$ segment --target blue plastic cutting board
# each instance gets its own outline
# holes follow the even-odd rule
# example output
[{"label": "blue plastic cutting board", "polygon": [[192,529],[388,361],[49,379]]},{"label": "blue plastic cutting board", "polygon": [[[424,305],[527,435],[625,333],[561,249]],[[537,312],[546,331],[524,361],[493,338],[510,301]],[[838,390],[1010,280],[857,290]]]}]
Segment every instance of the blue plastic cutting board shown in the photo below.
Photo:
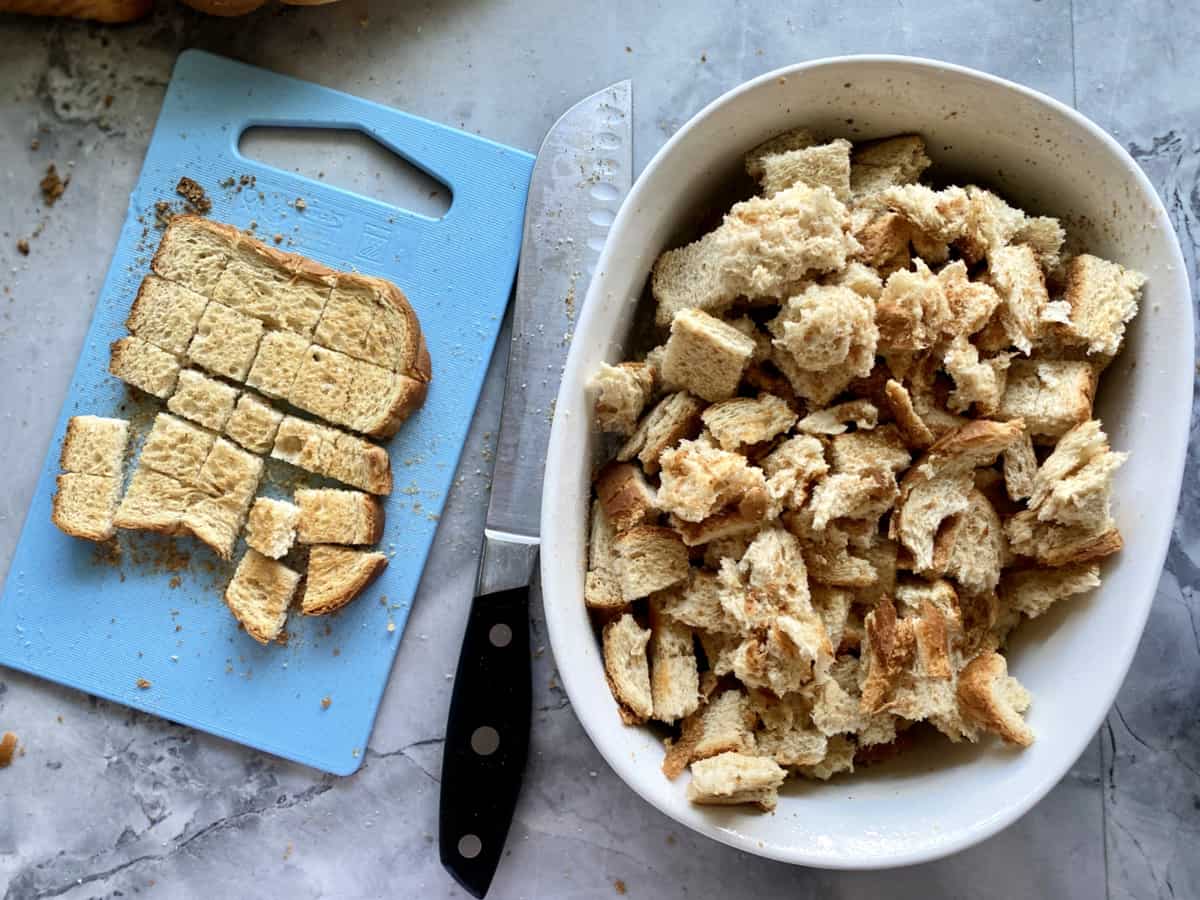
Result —
[{"label": "blue plastic cutting board", "polygon": [[[340,775],[352,773],[360,764],[478,397],[515,274],[532,160],[531,155],[348,95],[192,50],[179,58],[18,545],[0,604],[0,663]],[[387,525],[380,549],[395,553],[383,575],[349,607],[331,618],[289,618],[289,644],[261,647],[240,630],[220,599],[232,568],[188,538],[173,543],[190,557],[181,569],[169,538],[123,532],[121,562],[105,561],[93,544],[61,535],[49,521],[65,419],[74,414],[131,415],[144,426],[160,403],[131,403],[122,384],[106,372],[110,342],[125,333],[123,323],[160,234],[153,226],[156,200],[179,201],[173,189],[182,174],[199,181],[213,201],[211,218],[292,238],[287,248],[338,269],[384,276],[402,287],[419,315],[432,358],[434,376],[426,403],[389,443],[396,490],[385,502]],[[236,150],[241,133],[255,125],[359,129],[452,188],[453,202],[445,217],[436,221],[246,159]],[[254,188],[220,187],[221,181],[254,175]],[[308,204],[302,213],[290,205],[299,196]]]}]

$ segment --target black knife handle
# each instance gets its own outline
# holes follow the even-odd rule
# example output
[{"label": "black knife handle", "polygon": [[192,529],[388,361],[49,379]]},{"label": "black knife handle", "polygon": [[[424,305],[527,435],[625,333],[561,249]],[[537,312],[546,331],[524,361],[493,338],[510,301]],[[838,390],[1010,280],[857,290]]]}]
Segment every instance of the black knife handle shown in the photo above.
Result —
[{"label": "black knife handle", "polygon": [[528,753],[531,715],[531,662],[529,650],[529,587],[524,587],[473,598],[453,688],[444,747],[441,782],[439,834],[440,859],[448,871],[473,897],[484,898],[498,865],[517,802]]}]

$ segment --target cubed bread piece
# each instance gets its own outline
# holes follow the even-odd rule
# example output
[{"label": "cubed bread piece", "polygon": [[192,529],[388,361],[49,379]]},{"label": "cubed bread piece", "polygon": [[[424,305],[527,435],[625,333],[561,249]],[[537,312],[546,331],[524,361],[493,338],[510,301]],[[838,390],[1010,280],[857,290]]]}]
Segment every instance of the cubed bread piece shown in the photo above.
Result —
[{"label": "cubed bread piece", "polygon": [[206,307],[188,349],[188,357],[192,363],[199,365],[213,373],[237,381],[245,380],[255,358],[259,342],[264,331],[261,321],[216,302],[210,302]]},{"label": "cubed bread piece", "polygon": [[691,568],[687,581],[654,595],[662,614],[690,628],[707,632],[737,634],[740,627],[727,615],[721,602],[723,588],[717,575],[705,569]]},{"label": "cubed bread piece", "polygon": [[652,525],[657,516],[656,491],[647,481],[640,468],[630,463],[612,462],[604,467],[598,475],[595,482],[596,495],[604,510],[606,518],[615,532],[621,532],[647,521]]},{"label": "cubed bread piece", "polygon": [[121,487],[120,476],[104,476],[69,472],[57,475],[57,490],[52,502],[51,520],[58,529],[71,536],[94,541],[105,541],[114,535],[114,516]]},{"label": "cubed bread piece", "polygon": [[1013,359],[1008,371],[1004,393],[996,416],[1003,419],[1022,418],[1030,434],[1035,438],[1058,438],[1072,428],[1090,418],[1098,377],[1095,368],[1086,361]]},{"label": "cubed bread piece", "polygon": [[250,636],[262,644],[267,644],[279,637],[285,624],[289,606],[300,579],[300,574],[251,548],[242,557],[223,597],[230,610]]},{"label": "cubed bread piece", "polygon": [[762,174],[759,179],[763,195],[770,197],[797,184],[802,184],[813,188],[825,186],[831,189],[839,200],[846,202],[850,197],[850,142],[843,139],[837,139],[826,144],[789,150],[767,155],[761,159]]},{"label": "cubed bread piece", "polygon": [[431,360],[417,316],[406,296],[391,282],[366,276],[341,274],[334,294],[364,285],[377,300],[377,307],[365,348],[364,359],[419,381],[429,382],[432,377]]},{"label": "cubed bread piece", "polygon": [[810,285],[803,292],[790,297],[778,315],[768,323],[775,348],[786,352],[797,367],[818,372],[849,365],[857,377],[866,377],[873,363],[878,330],[875,324],[875,305],[872,299],[841,285]]},{"label": "cubed bread piece", "polygon": [[288,402],[330,421],[376,437],[391,437],[407,417],[423,403],[428,383],[353,358],[345,354],[313,344],[309,347],[288,395]]},{"label": "cubed bread piece", "polygon": [[816,137],[806,128],[794,128],[773,137],[756,146],[745,155],[744,162],[746,173],[755,180],[762,179],[764,172],[764,161],[766,157],[812,146],[818,143]]},{"label": "cubed bread piece", "polygon": [[1003,476],[1007,495],[1013,502],[1029,498],[1033,491],[1038,465],[1032,440],[1026,431],[1023,436],[1003,452]]},{"label": "cubed bread piece", "polygon": [[860,246],[857,258],[877,272],[877,277],[886,277],[895,271],[909,268],[911,264],[911,252],[910,245],[913,232],[913,225],[901,213],[864,207],[855,210],[852,214],[853,233]]},{"label": "cubed bread piece", "polygon": [[202,295],[210,296],[230,258],[231,246],[227,237],[201,216],[189,215],[176,215],[171,221],[165,231],[151,264],[154,272],[166,279],[180,284]]},{"label": "cubed bread piece", "polygon": [[1026,509],[1009,518],[1005,524],[1005,530],[1012,551],[1018,555],[1032,558],[1043,566],[1056,567],[1094,561],[1116,553],[1123,548],[1123,539],[1111,521],[1099,523],[1093,527],[1061,525],[1056,523],[1039,521],[1036,512]]},{"label": "cubed bread piece", "polygon": [[856,198],[875,193],[893,185],[915,183],[931,162],[925,151],[925,143],[919,135],[902,135],[858,145],[854,149],[851,160],[851,193]]},{"label": "cubed bread piece", "polygon": [[614,567],[623,597],[627,603],[676,584],[688,577],[689,565],[687,550],[679,535],[669,528],[646,525],[640,525],[616,535],[613,541]]},{"label": "cubed bread piece", "polygon": [[898,474],[908,468],[911,461],[911,455],[898,428],[891,423],[868,431],[858,431],[834,436],[830,442],[833,469],[837,472],[856,473],[875,471]]},{"label": "cubed bread piece", "polygon": [[954,317],[941,282],[922,261],[917,260],[915,271],[899,270],[890,275],[876,304],[876,320],[879,336],[879,349],[881,353],[914,352],[928,349],[936,344],[954,324]]},{"label": "cubed bread piece", "polygon": [[310,549],[304,594],[301,599],[301,612],[305,615],[326,615],[343,608],[359,595],[387,567],[387,558],[383,553],[352,549],[347,547],[318,545]]},{"label": "cubed bread piece", "polygon": [[305,358],[309,343],[306,338],[289,332],[269,331],[263,335],[251,368],[245,379],[247,385],[260,391],[267,396],[279,399],[286,399]]},{"label": "cubed bread piece", "polygon": [[912,553],[914,570],[918,572],[931,571],[934,565],[935,538],[939,529],[946,520],[965,511],[969,503],[969,494],[973,487],[973,476],[970,472],[937,476],[917,481],[905,490],[891,518],[891,537],[899,541]]},{"label": "cubed bread piece", "polygon": [[824,447],[817,438],[802,435],[790,438],[780,444],[761,461],[762,468],[767,477],[767,485],[770,495],[786,509],[800,509],[807,500],[811,486],[830,469],[824,457]]},{"label": "cubed bread piece", "polygon": [[786,401],[769,393],[764,393],[755,398],[735,398],[717,403],[707,408],[701,415],[701,420],[723,450],[736,451],[751,446],[765,443],[786,432],[796,423],[797,416]]},{"label": "cubed bread piece", "polygon": [[631,614],[627,613],[604,627],[602,635],[603,656],[607,680],[622,719],[627,725],[643,722],[653,714],[653,701],[646,647],[651,637],[650,630],[641,628]]},{"label": "cubed bread piece", "polygon": [[197,476],[197,486],[209,495],[226,499],[244,514],[254,496],[263,472],[264,462],[262,458],[239,448],[233,442],[217,437]]},{"label": "cubed bread piece", "polygon": [[780,698],[762,691],[755,691],[750,694],[752,704],[756,709],[762,725],[755,731],[756,755],[772,759],[778,764],[785,767],[818,764],[827,754],[827,736],[812,723],[809,700],[799,693],[788,694]]},{"label": "cubed bread piece", "polygon": [[198,489],[177,479],[139,465],[134,470],[131,480],[114,516],[114,524],[119,528],[133,530],[144,530],[173,535],[184,534],[183,517],[189,506],[203,496]]},{"label": "cubed bread piece", "polygon": [[246,522],[246,542],[248,546],[266,556],[277,559],[286,555],[293,545],[300,516],[300,508],[289,502],[260,496],[253,503]]},{"label": "cubed bread piece", "polygon": [[661,458],[660,487],[656,499],[657,507],[676,516],[686,522],[698,523],[732,506],[739,505],[751,494],[766,496],[766,481],[762,470],[749,465],[744,456],[708,446],[698,441],[683,441],[676,447],[664,452]]},{"label": "cubed bread piece", "polygon": [[978,349],[965,337],[959,334],[950,343],[943,354],[943,363],[945,370],[954,381],[955,387],[947,399],[947,406],[952,412],[965,413],[973,404],[981,415],[995,415],[1003,393],[1011,358],[1007,353],[981,360]]},{"label": "cubed bread piece", "polygon": [[124,469],[124,460],[129,434],[129,422],[123,419],[105,418],[89,415],[72,416],[68,421],[60,454],[60,469],[67,473],[109,477],[121,480]]},{"label": "cubed bread piece", "polygon": [[996,653],[984,653],[969,662],[960,673],[957,688],[958,700],[963,716],[979,727],[998,735],[1007,742],[1026,747],[1034,742],[1034,734],[1021,716],[1030,704],[1030,695],[1017,680],[1007,674],[1007,664],[1004,657]]},{"label": "cubed bread piece", "polygon": [[902,384],[894,380],[889,380],[885,386],[885,395],[890,409],[898,427],[908,446],[914,449],[925,449],[933,443],[935,437],[922,418],[918,415],[911,394]]},{"label": "cubed bread piece", "polygon": [[1064,299],[1070,308],[1069,323],[1057,327],[1056,334],[1070,343],[1085,346],[1088,354],[1116,355],[1122,345],[1126,324],[1137,314],[1139,297],[1146,279],[1143,274],[1088,254],[1082,254],[1071,259],[1066,268],[1066,284]]},{"label": "cubed bread piece", "polygon": [[1129,455],[1111,451],[1098,421],[1091,420],[1076,427],[1063,436],[1036,474],[1028,508],[1037,512],[1039,520],[1091,528],[1101,527],[1110,520],[1110,499],[1113,476]]},{"label": "cubed bread piece", "polygon": [[382,508],[372,496],[361,492],[335,489],[300,489],[295,492],[295,501],[300,510],[297,539],[301,544],[343,544],[352,545],[376,543],[382,535],[384,520]]},{"label": "cubed bread piece", "polygon": [[952,337],[968,337],[974,335],[989,324],[1001,303],[1000,295],[989,283],[980,280],[974,281],[970,280],[966,264],[961,260],[957,260],[939,269],[937,277],[949,309],[950,319],[943,331]]},{"label": "cubed bread piece", "polygon": [[811,271],[840,271],[857,244],[848,232],[849,218],[846,208],[829,188],[796,185],[767,198],[758,197],[733,205],[720,227],[691,245],[664,253],[656,262],[651,278],[652,292],[658,304],[657,323],[662,326],[669,324],[680,309],[694,308],[719,315],[738,295],[754,298],[779,297]]},{"label": "cubed bread piece", "polygon": [[1013,236],[1012,242],[1030,246],[1043,270],[1048,273],[1056,269],[1060,264],[1062,247],[1066,236],[1065,231],[1057,218],[1043,217],[1026,217],[1022,225]]},{"label": "cubed bread piece", "polygon": [[662,614],[661,601],[652,598],[650,604],[651,639],[648,646],[651,682],[653,719],[671,724],[693,713],[697,708],[700,700],[697,661],[690,628]]},{"label": "cubed bread piece", "polygon": [[898,494],[895,478],[891,473],[878,470],[868,470],[860,473],[837,473],[828,475],[818,482],[813,489],[809,505],[813,515],[813,527],[821,531],[834,519],[859,519],[875,521],[892,507]]},{"label": "cubed bread piece", "polygon": [[595,421],[601,431],[630,436],[635,431],[639,419],[652,394],[655,380],[653,369],[645,363],[627,363],[614,366],[603,363],[589,381],[588,387],[595,397],[594,405]]},{"label": "cubed bread piece", "polygon": [[333,455],[328,459],[326,471],[321,474],[373,494],[386,495],[391,493],[393,486],[390,459],[386,450],[371,442],[351,434],[340,432],[336,436]]},{"label": "cubed bread piece", "polygon": [[1010,343],[1028,356],[1041,333],[1043,318],[1049,302],[1044,275],[1031,246],[1021,244],[1000,247],[988,255],[988,277],[1000,297],[999,320]]},{"label": "cubed bread piece", "polygon": [[986,592],[994,590],[1000,578],[1001,570],[1008,558],[1007,542],[1000,518],[990,501],[979,490],[972,490],[968,495],[968,506],[937,532],[934,543],[934,570],[946,574],[969,591]]},{"label": "cubed bread piece", "polygon": [[267,454],[272,450],[279,427],[284,417],[283,413],[276,410],[267,402],[251,392],[244,392],[237,400],[236,405],[224,426],[224,434],[249,451],[260,454]]},{"label": "cubed bread piece", "polygon": [[215,434],[167,413],[159,413],[143,445],[138,465],[190,484],[195,483],[216,439]]},{"label": "cubed bread piece", "polygon": [[1030,618],[1035,618],[1047,612],[1051,606],[1059,601],[1091,590],[1100,586],[1099,567],[1094,562],[1048,569],[1019,569],[1006,571],[1000,583],[999,593],[1004,603],[1018,612]]},{"label": "cubed bread piece", "polygon": [[386,352],[381,352],[377,355],[374,351],[387,351],[383,345],[374,346],[370,340],[372,324],[379,306],[368,287],[339,286],[331,294],[316,328],[314,339],[317,343],[361,360],[369,361],[390,368],[392,361]]},{"label": "cubed bread piece", "polygon": [[659,470],[659,459],[662,453],[682,440],[694,438],[699,434],[702,426],[701,413],[706,405],[685,390],[666,395],[643,417],[636,430],[619,450],[616,457],[619,461],[629,461],[636,457],[647,474],[656,474]]},{"label": "cubed bread piece", "polygon": [[716,679],[709,673],[701,679],[701,693],[707,680],[710,691],[707,701],[683,721],[679,738],[669,744],[662,766],[663,773],[670,779],[674,779],[692,763],[724,753],[753,753],[755,749],[754,727],[757,717],[745,692],[739,689],[715,691]]},{"label": "cubed bread piece", "polygon": [[181,355],[186,352],[207,303],[207,298],[184,286],[150,273],[143,279],[126,321],[126,327],[134,335],[172,354]]},{"label": "cubed bread piece", "polygon": [[796,424],[796,430],[801,433],[832,436],[844,434],[848,430],[849,424],[854,424],[859,430],[869,430],[875,428],[878,422],[878,409],[868,400],[853,400],[810,413]]},{"label": "cubed bread piece", "polygon": [[310,335],[330,294],[331,280],[329,276],[310,276],[282,270],[245,245],[230,262],[218,280],[211,297],[229,307],[260,320],[271,328],[282,329],[305,335]]},{"label": "cubed bread piece", "polygon": [[216,496],[206,495],[200,497],[188,506],[182,517],[182,524],[184,528],[213,551],[221,559],[230,560],[245,519],[247,506],[228,496]]},{"label": "cubed bread piece", "polygon": [[584,599],[588,608],[608,611],[620,609],[626,606],[615,571],[612,544],[614,532],[600,501],[596,500],[592,502],[588,543],[588,570],[585,577]]},{"label": "cubed bread piece", "polygon": [[1023,212],[1010,206],[995,193],[970,185],[967,189],[969,203],[964,234],[957,244],[965,260],[972,264],[986,258],[990,261],[993,253],[1009,244],[1024,224],[1025,216]]},{"label": "cubed bread piece", "polygon": [[180,372],[175,391],[167,402],[167,408],[173,413],[214,431],[223,430],[233,412],[239,390],[193,369],[185,369]]},{"label": "cubed bread piece", "polygon": [[138,337],[128,336],[112,343],[108,372],[128,384],[160,399],[166,399],[174,390],[181,365],[176,356]]},{"label": "cubed bread piece", "polygon": [[277,431],[271,457],[288,463],[318,475],[328,475],[333,466],[333,461],[338,453],[337,444],[340,432],[334,428],[289,415],[285,415]]},{"label": "cubed bread piece", "polygon": [[[910,238],[916,243],[920,237],[933,244],[946,244],[961,237],[966,227],[970,201],[967,192],[958,187],[949,187],[939,191],[920,184],[911,184],[890,186],[882,191],[881,198],[887,207],[901,215],[911,225]],[[919,251],[924,250],[923,257],[930,255],[926,247],[918,247]],[[940,258],[931,262],[942,262]]]},{"label": "cubed bread piece", "polygon": [[688,786],[688,798],[692,803],[726,805],[753,803],[764,811],[772,811],[778,803],[778,789],[786,778],[786,771],[770,758],[727,752],[691,764],[691,780]]},{"label": "cubed bread piece", "polygon": [[755,342],[734,327],[699,310],[686,309],[679,312],[671,323],[671,334],[667,343],[663,363],[663,378],[710,402],[728,399],[735,394],[743,372],[755,351]]}]

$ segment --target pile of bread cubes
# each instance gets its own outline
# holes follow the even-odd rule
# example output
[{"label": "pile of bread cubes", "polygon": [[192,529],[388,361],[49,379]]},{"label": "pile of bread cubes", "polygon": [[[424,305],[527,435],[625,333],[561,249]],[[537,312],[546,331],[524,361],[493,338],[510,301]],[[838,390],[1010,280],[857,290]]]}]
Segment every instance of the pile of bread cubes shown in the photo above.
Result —
[{"label": "pile of bread cubes", "polygon": [[698,803],[752,803],[770,811],[788,774],[823,780],[900,751],[924,722],[955,742],[991,735],[1025,747],[1035,739],[1023,716],[1031,697],[1008,672],[1003,650],[1015,626],[1100,583],[1098,562],[1123,546],[1110,512],[1110,481],[1121,463],[1091,411],[1099,377],[1120,349],[1145,279],[1115,263],[1064,249],[1065,230],[1055,218],[1030,216],[977,186],[932,188],[919,181],[930,163],[921,137],[907,135],[856,145],[795,130],[765,143],[745,159],[759,194],[733,206],[715,231],[658,257],[650,283],[665,341],[640,360],[602,366],[591,381],[598,427],[624,440],[595,478],[585,599],[601,632],[605,671],[621,717],[629,725],[654,720],[670,728],[662,769],[672,779],[690,766],[689,798]]},{"label": "pile of bread cubes", "polygon": [[[280,637],[297,590],[302,614],[325,615],[345,606],[387,565],[385,554],[362,548],[379,542],[385,518],[377,497],[392,492],[391,464],[386,449],[364,437],[388,438],[423,403],[431,376],[430,360],[416,315],[399,289],[382,279],[331,270],[305,258],[275,250],[228,225],[185,214],[170,221],[125,323],[130,333],[111,346],[110,372],[142,392],[165,401],[167,410],[156,415],[126,487],[125,459],[130,439],[129,421],[85,415],[68,420],[51,519],[66,534],[94,541],[110,540],[118,528],[197,537],[223,560],[230,560],[244,526],[246,549],[227,588],[224,599],[247,633],[264,645]],[[257,495],[267,456],[351,487],[296,489],[291,502]]]}]

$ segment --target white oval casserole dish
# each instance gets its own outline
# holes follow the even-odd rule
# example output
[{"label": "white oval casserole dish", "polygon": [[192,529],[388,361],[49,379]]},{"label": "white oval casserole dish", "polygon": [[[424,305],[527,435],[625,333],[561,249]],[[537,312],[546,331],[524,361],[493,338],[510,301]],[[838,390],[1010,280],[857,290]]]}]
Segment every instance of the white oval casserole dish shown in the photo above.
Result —
[{"label": "white oval casserole dish", "polygon": [[[621,778],[653,806],[700,833],[752,853],[808,866],[860,869],[913,864],[953,853],[992,835],[1025,813],[1064,775],[1095,734],[1117,693],[1143,630],[1168,546],[1187,446],[1194,362],[1191,300],[1182,257],[1164,207],[1137,163],[1106,133],[1077,112],[1035,91],[970,69],[906,57],[864,56],[818,60],[769,73],[732,90],[698,113],[660,150],[637,181],[617,217],[595,271],[565,369],[548,452],[542,515],[541,575],[548,629],[563,685],[586,731]],[[771,816],[741,808],[695,807],[685,799],[687,775],[670,782],[660,773],[663,745],[649,728],[623,726],[606,684],[599,645],[583,602],[589,479],[600,448],[584,386],[601,361],[616,362],[636,341],[630,334],[651,266],[660,252],[693,238],[697,213],[725,194],[748,149],[779,132],[799,125],[857,141],[910,131],[924,134],[936,174],[958,184],[979,180],[1031,214],[1059,215],[1089,251],[1143,271],[1148,277],[1141,312],[1131,327],[1125,350],[1103,377],[1096,409],[1116,449],[1132,453],[1115,482],[1115,513],[1126,548],[1103,566],[1104,584],[1093,595],[1064,604],[1018,630],[1008,654],[1010,670],[1033,694],[1027,720],[1038,736],[1034,746],[1020,753],[989,742],[976,746],[931,742],[903,758],[825,783],[787,783]]]}]

